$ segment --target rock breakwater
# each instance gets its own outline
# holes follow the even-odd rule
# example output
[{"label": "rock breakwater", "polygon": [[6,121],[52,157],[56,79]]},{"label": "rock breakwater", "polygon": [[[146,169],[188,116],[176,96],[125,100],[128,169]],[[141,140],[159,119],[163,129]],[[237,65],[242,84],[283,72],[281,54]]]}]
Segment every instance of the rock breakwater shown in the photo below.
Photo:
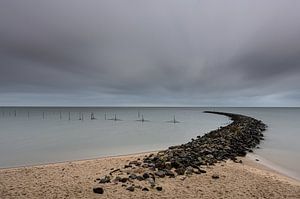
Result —
[{"label": "rock breakwater", "polygon": [[[172,146],[167,149],[151,155],[145,156],[143,160],[135,160],[126,165],[125,164],[123,169],[118,169],[114,172],[110,172],[110,176],[106,176],[98,181],[101,183],[106,182],[111,184],[111,178],[114,184],[123,183],[122,186],[127,187],[127,190],[134,191],[134,187],[143,190],[149,190],[144,183],[144,187],[139,185],[135,187],[134,181],[144,181],[148,183],[150,188],[156,187],[156,190],[160,191],[163,189],[156,182],[156,178],[173,177],[196,174],[207,173],[202,166],[213,165],[218,162],[230,159],[240,163],[237,159],[238,156],[245,156],[247,152],[251,152],[264,138],[263,132],[267,127],[262,121],[246,116],[237,114],[220,112],[206,111],[205,113],[217,114],[229,117],[233,121],[228,125],[217,129],[191,140],[190,142],[176,146]],[[217,179],[216,175],[211,177]]]}]

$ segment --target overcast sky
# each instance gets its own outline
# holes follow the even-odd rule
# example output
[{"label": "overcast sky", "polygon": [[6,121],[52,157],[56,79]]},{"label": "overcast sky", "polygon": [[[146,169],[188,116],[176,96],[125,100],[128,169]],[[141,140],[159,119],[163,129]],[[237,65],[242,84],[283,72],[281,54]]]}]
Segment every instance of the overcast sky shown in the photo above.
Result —
[{"label": "overcast sky", "polygon": [[276,106],[300,106],[300,0],[249,0],[233,1],[169,0],[51,0],[47,1],[35,0],[0,0],[0,105],[40,105],[121,106]]}]

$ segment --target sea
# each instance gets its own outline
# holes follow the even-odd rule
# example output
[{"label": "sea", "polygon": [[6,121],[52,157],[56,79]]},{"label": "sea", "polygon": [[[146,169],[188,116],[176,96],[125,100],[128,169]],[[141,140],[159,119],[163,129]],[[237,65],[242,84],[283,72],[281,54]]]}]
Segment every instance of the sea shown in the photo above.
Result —
[{"label": "sea", "polygon": [[203,111],[215,111],[228,112],[246,115],[263,121],[268,127],[265,133],[265,140],[260,144],[260,148],[255,150],[251,157],[260,160],[264,164],[284,174],[294,178],[300,180],[300,108],[288,108],[220,107],[0,107],[0,168],[16,167],[95,158],[161,150],[165,149],[170,146],[185,143],[198,136],[231,123],[230,119],[224,116],[206,113]]}]

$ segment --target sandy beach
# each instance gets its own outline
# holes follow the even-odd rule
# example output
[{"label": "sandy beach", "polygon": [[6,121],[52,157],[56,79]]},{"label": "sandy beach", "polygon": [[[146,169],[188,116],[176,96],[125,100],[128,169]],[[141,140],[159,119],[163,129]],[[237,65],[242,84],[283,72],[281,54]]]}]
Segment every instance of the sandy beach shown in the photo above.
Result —
[{"label": "sandy beach", "polygon": [[[239,158],[244,163],[236,163],[232,161],[222,162],[210,167],[206,168],[207,173],[199,175],[181,176],[174,178],[157,178],[157,183],[164,188],[161,192],[151,188],[146,192],[136,188],[134,192],[127,191],[123,186],[129,186],[131,182],[123,183],[118,183],[100,184],[96,179],[106,175],[115,168],[121,168],[130,161],[142,158],[147,154],[134,154],[134,155],[111,157],[97,159],[68,162],[18,168],[0,169],[0,198],[101,198],[294,198],[300,198],[300,182],[282,175],[248,158]],[[104,194],[99,194],[93,193],[93,186],[104,187]],[[139,185],[134,180],[135,186],[149,187],[148,183],[142,180]],[[218,179],[211,178],[213,174],[219,175]],[[142,170],[136,170],[136,173],[142,173]]]}]

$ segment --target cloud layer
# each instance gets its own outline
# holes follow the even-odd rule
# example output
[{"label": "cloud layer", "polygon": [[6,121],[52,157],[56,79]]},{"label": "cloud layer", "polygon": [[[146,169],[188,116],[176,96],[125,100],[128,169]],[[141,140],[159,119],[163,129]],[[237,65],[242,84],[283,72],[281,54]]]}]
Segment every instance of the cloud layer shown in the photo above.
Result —
[{"label": "cloud layer", "polygon": [[193,0],[189,1],[173,0],[157,0],[146,2],[137,0],[107,1],[54,0],[45,2],[36,0],[21,1],[13,0],[2,0],[0,6],[0,105],[151,105],[246,106],[300,106],[300,13],[300,2],[291,0],[287,1],[227,1],[222,2]]}]

